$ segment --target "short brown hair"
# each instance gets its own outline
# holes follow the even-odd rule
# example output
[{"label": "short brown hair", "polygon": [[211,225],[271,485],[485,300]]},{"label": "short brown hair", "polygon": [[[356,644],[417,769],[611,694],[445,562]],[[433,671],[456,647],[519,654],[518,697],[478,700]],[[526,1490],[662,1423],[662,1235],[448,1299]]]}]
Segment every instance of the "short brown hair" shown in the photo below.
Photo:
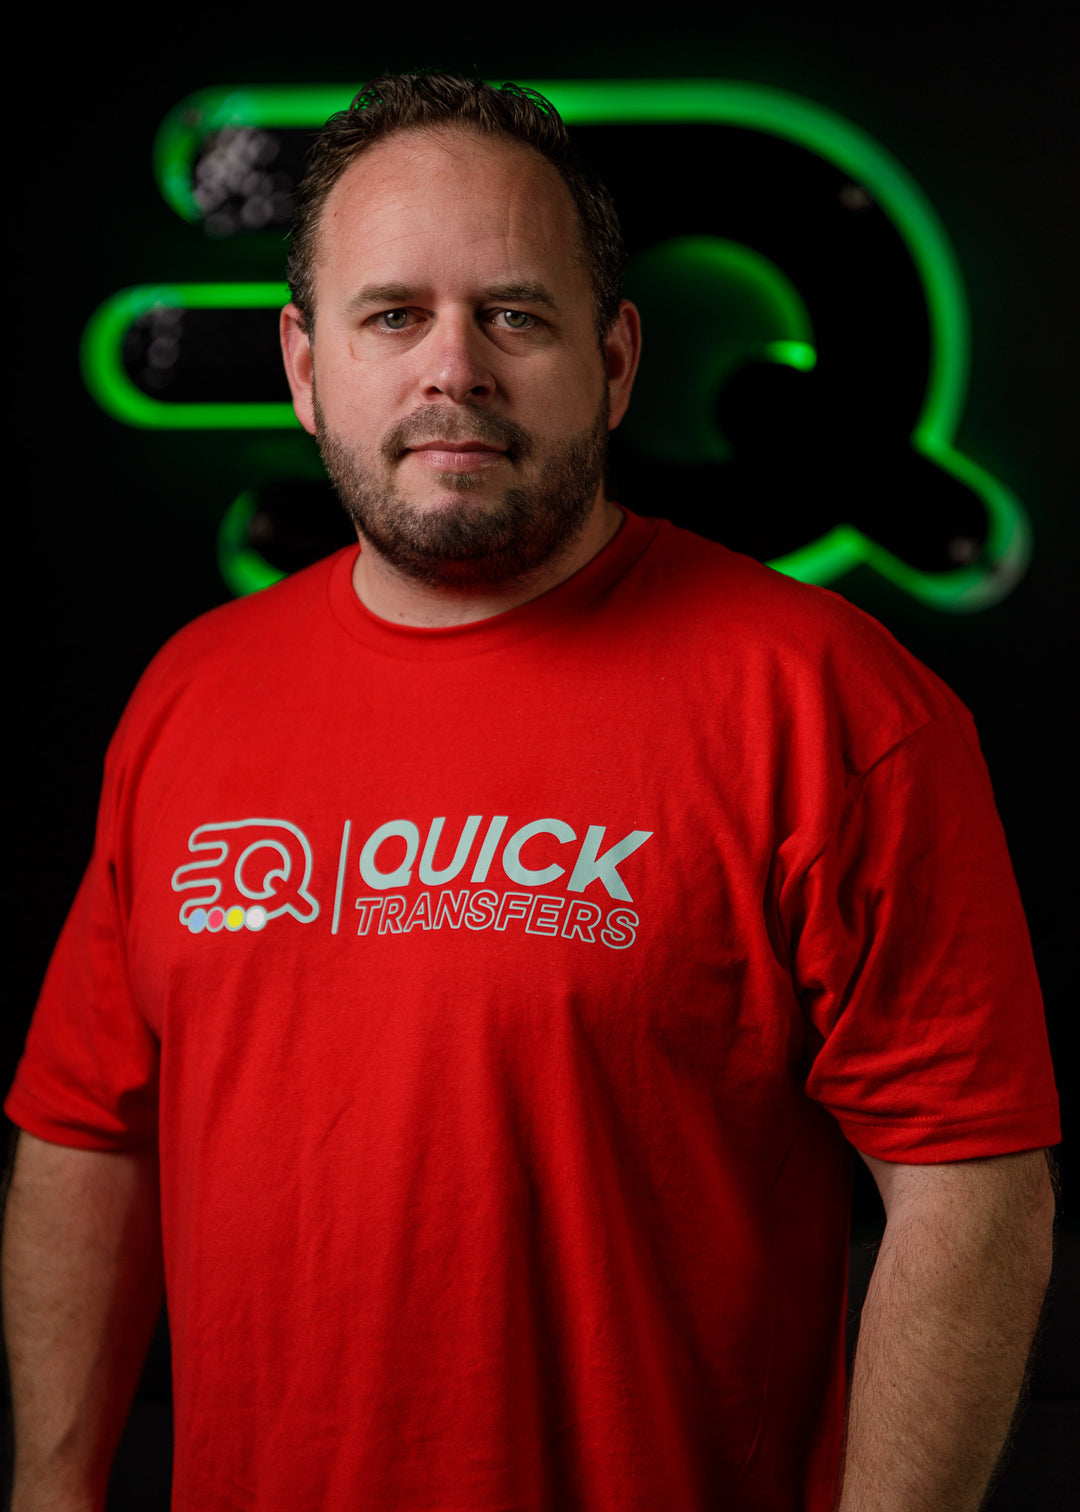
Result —
[{"label": "short brown hair", "polygon": [[598,339],[602,343],[618,315],[625,251],[617,214],[607,188],[578,158],[565,125],[554,106],[536,91],[508,82],[497,89],[466,76],[430,72],[376,77],[357,94],[348,109],[331,116],[311,149],[294,207],[287,273],[292,298],[309,330],[314,326],[316,241],[321,214],[332,188],[351,163],[376,142],[403,131],[451,126],[464,128],[485,136],[508,136],[534,149],[558,171],[572,199],[579,225],[579,255],[593,285]]}]

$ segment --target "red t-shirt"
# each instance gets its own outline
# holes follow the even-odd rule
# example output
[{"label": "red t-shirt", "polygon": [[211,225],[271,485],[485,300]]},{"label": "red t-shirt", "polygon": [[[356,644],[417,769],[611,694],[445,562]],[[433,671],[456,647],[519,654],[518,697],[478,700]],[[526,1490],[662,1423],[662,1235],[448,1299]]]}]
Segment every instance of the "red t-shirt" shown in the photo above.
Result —
[{"label": "red t-shirt", "polygon": [[1042,1011],[1022,913],[970,715],[944,685],[858,609],[673,527],[630,515],[604,552],[553,592],[494,619],[443,631],[392,626],[366,613],[350,587],[355,548],[196,621],[165,646],[140,683],[110,748],[95,853],[50,969],[6,1111],[39,1138],[92,1149],[127,1148],[159,1139],[176,1417],[174,1507],[179,1512],[658,1512],[831,1512],[840,1450],[850,1144],[881,1159],[927,1163],[1037,1148],[1060,1138]]}]

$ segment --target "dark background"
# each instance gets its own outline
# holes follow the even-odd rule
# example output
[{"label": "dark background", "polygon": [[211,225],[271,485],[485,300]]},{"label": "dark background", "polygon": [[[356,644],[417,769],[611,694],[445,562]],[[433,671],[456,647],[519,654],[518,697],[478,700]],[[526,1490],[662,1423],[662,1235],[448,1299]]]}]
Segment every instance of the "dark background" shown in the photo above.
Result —
[{"label": "dark background", "polygon": [[[16,847],[7,914],[19,927],[6,956],[14,991],[4,1025],[2,1077],[9,1084],[44,966],[89,851],[103,749],[134,681],[160,643],[190,617],[228,597],[214,566],[215,533],[224,507],[249,477],[249,437],[135,432],[104,416],[85,393],[77,368],[77,342],[88,315],[114,289],[161,278],[277,277],[280,270],[183,225],[159,197],[150,170],[150,144],[166,110],[195,89],[218,84],[361,81],[378,72],[433,64],[498,80],[609,77],[741,79],[786,89],[830,108],[863,128],[908,168],[944,221],[967,281],[973,328],[973,380],[957,444],[1018,494],[1034,525],[1034,560],[1020,585],[1000,603],[975,615],[937,614],[863,572],[836,586],[877,617],[957,691],[975,714],[1029,919],[1062,1094],[1064,1194],[1058,1276],[1032,1404],[995,1509],[1066,1507],[1067,1463],[1076,1434],[1080,1224],[1071,1195],[1068,1138],[1078,1094],[1069,1027],[1075,996],[1073,581],[1077,570],[1075,329],[1077,127],[1064,4],[982,9],[973,22],[958,7],[918,5],[884,18],[832,3],[809,9],[788,1],[754,11],[718,6],[705,21],[677,5],[599,21],[580,7],[391,24],[370,11],[281,16],[265,9],[243,24],[192,11],[159,32],[114,17],[46,38],[26,58],[33,79],[14,121],[6,184],[19,224],[10,241],[8,356],[13,376],[9,579],[15,616],[8,640],[21,728],[16,757]],[[159,1337],[114,1480],[114,1506],[156,1507],[168,1478],[167,1349]],[[863,1185],[855,1207],[858,1238],[873,1238],[877,1201]]]}]

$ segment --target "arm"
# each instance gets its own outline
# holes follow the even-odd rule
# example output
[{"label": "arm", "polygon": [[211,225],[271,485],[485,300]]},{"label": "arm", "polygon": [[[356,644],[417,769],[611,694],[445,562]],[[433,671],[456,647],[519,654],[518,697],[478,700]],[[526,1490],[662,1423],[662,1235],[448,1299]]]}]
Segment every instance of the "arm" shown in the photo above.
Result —
[{"label": "arm", "polygon": [[844,1484],[838,1512],[975,1512],[981,1504],[1015,1411],[1050,1272],[1054,1197],[1045,1154],[1042,1150],[995,1158],[926,1166],[894,1164],[863,1156],[877,1182],[886,1210],[886,1228],[863,1310],[850,1399]]},{"label": "arm", "polygon": [[23,1132],[19,1137],[5,1217],[2,1250],[3,1317],[10,1371],[15,1440],[13,1512],[101,1512],[110,1468],[131,1402],[163,1295],[158,1185],[157,1152],[93,1152],[52,1145]]}]

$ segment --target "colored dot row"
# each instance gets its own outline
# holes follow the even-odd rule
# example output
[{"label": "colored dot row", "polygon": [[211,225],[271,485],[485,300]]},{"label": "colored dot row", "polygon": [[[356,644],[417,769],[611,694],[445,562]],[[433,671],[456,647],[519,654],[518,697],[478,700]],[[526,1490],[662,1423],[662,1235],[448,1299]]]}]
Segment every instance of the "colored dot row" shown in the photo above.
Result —
[{"label": "colored dot row", "polygon": [[262,906],[254,905],[246,910],[238,905],[226,910],[216,906],[208,910],[200,907],[193,909],[185,922],[191,933],[198,934],[204,931],[214,933],[221,931],[237,932],[244,928],[257,932],[264,928],[268,920],[267,911]]}]

